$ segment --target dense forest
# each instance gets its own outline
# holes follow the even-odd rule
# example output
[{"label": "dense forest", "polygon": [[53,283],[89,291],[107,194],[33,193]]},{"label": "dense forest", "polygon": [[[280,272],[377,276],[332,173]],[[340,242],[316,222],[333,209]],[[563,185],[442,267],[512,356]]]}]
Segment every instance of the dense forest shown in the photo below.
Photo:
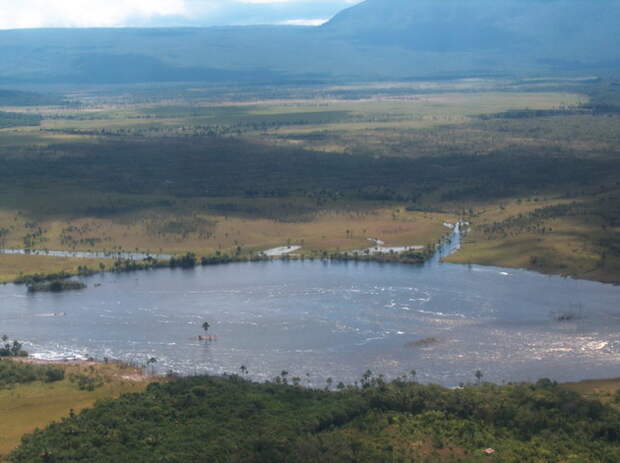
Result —
[{"label": "dense forest", "polygon": [[356,386],[337,385],[337,391],[313,389],[298,386],[300,378],[288,378],[286,371],[272,382],[257,384],[238,377],[192,377],[151,384],[144,393],[126,395],[118,399],[102,401],[94,408],[72,416],[24,438],[21,446],[8,459],[13,462],[101,462],[120,461],[149,462],[318,462],[410,462],[464,462],[489,461],[485,451],[494,453],[492,462],[617,462],[620,456],[620,413],[610,406],[586,399],[548,380],[542,380],[535,384],[494,385],[482,383],[479,373],[477,383],[452,390],[413,382],[410,376],[388,383],[368,371]]},{"label": "dense forest", "polygon": [[278,197],[301,196],[371,200],[414,201],[423,194],[442,190],[444,200],[485,199],[511,196],[524,192],[580,192],[595,185],[614,185],[620,171],[620,160],[612,158],[586,159],[563,155],[543,155],[520,152],[479,156],[463,154],[443,157],[439,162],[436,158],[379,158],[371,156],[339,156],[293,148],[273,147],[231,138],[208,137],[200,140],[172,140],[150,139],[139,141],[104,141],[94,144],[53,145],[31,151],[27,149],[0,158],[0,168],[5,186],[29,186],[62,184],[109,192],[137,194],[168,194],[181,197]]}]

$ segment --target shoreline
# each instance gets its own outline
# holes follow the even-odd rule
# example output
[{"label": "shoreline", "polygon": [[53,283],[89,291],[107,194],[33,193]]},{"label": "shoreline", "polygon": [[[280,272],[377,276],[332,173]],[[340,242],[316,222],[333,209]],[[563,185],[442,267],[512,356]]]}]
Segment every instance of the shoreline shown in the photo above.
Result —
[{"label": "shoreline", "polygon": [[[345,252],[331,254],[324,256],[308,256],[301,254],[286,254],[278,256],[252,257],[243,257],[215,263],[203,264],[197,264],[191,268],[226,264],[283,261],[306,261],[325,260],[337,262],[358,262],[384,264],[423,265],[436,256],[434,255],[422,261],[413,261],[401,258],[401,253],[376,253],[364,254]],[[80,277],[86,277],[111,273],[122,273],[177,268],[161,262],[153,265],[145,265],[140,261],[131,261],[137,263],[139,268],[132,268],[96,270],[87,273],[73,272],[65,272],[61,274],[36,274],[23,275],[12,281],[0,281],[0,285],[6,285],[10,284],[19,285],[30,284],[25,281],[33,278],[37,281],[51,281],[57,279],[66,279]],[[575,275],[550,271],[544,271],[546,269],[503,265],[490,263],[452,261],[449,256],[439,256],[439,262],[463,266],[475,266],[507,270],[531,272],[550,277],[557,277],[579,281],[585,281],[615,286],[620,286],[620,280],[606,280],[595,278],[589,278],[583,275]]]},{"label": "shoreline", "polygon": [[[107,365],[114,365],[139,372],[131,375],[123,375],[118,378],[131,381],[168,380],[172,376],[168,373],[149,373],[146,366],[141,366],[131,365],[125,362],[118,360],[108,360],[108,361],[93,359],[62,359],[54,360],[38,359],[31,357],[7,357],[6,360],[35,365],[91,367],[104,367]],[[598,377],[596,378],[588,378],[572,381],[557,381],[557,385],[585,394],[599,394],[603,392],[608,392],[610,389],[615,391],[620,390],[620,377]],[[211,377],[219,377],[240,376],[236,373],[208,374],[186,374],[186,375],[175,373],[171,378]],[[536,380],[524,381],[517,381],[513,384],[534,384],[541,379]],[[261,384],[270,381],[249,380],[254,383]],[[436,385],[442,387],[447,387],[434,383],[420,383],[428,385]],[[490,383],[499,386],[502,384],[490,382]],[[556,382],[551,377],[550,380]]]},{"label": "shoreline", "polygon": [[[295,245],[278,247],[255,253],[241,255],[215,254],[199,257],[190,252],[183,255],[173,256],[169,259],[160,260],[151,256],[143,260],[125,259],[116,259],[113,267],[102,269],[93,269],[87,268],[72,272],[31,274],[23,275],[12,281],[0,282],[1,285],[12,284],[20,285],[79,277],[85,277],[108,273],[125,273],[144,270],[155,270],[163,268],[190,268],[237,263],[284,261],[306,261],[325,260],[337,262],[372,262],[382,264],[391,263],[409,265],[423,265],[437,257],[439,262],[452,264],[532,272],[545,276],[567,278],[578,281],[586,281],[615,286],[620,286],[620,280],[605,280],[578,275],[547,271],[543,268],[537,268],[503,265],[491,263],[465,262],[452,258],[462,247],[461,239],[465,235],[458,226],[450,229],[450,233],[443,236],[441,240],[430,248],[426,248],[418,246],[402,247],[403,251],[397,252],[371,252],[373,247],[363,250],[335,252],[324,251],[319,255],[308,255],[296,252],[302,247]],[[460,238],[456,248],[446,255],[442,255],[442,249],[446,246],[450,246],[455,235]],[[266,252],[287,249],[285,253],[270,254]],[[4,253],[0,249],[0,256]],[[36,256],[45,255],[35,253]],[[132,255],[144,255],[140,253]]]},{"label": "shoreline", "polygon": [[[45,366],[50,366],[62,368],[76,368],[81,371],[85,369],[103,370],[107,368],[112,369],[112,371],[118,370],[118,372],[112,376],[122,381],[128,381],[133,383],[144,382],[150,382],[154,380],[164,380],[168,377],[164,374],[157,374],[149,372],[146,365],[142,366],[132,364],[119,360],[99,360],[90,358],[88,359],[59,359],[55,360],[45,359],[40,359],[29,356],[27,357],[12,357],[0,358],[0,361],[7,360],[30,365]],[[127,374],[121,374],[120,372],[126,370]]]},{"label": "shoreline", "polygon": [[[408,248],[401,252],[375,252],[355,251],[333,252],[324,251],[319,255],[308,255],[293,253],[302,247],[290,246],[290,252],[278,254],[267,254],[263,252],[247,255],[236,255],[220,254],[198,257],[193,253],[189,252],[185,255],[175,256],[166,260],[160,260],[151,257],[142,260],[120,259],[114,260],[114,267],[102,269],[91,269],[87,267],[74,272],[48,273],[50,274],[38,273],[21,276],[12,281],[7,281],[0,284],[29,284],[67,279],[77,277],[85,277],[107,273],[120,273],[167,268],[190,268],[237,263],[268,262],[277,260],[284,261],[322,260],[412,264],[423,264],[439,254],[442,246],[450,242],[449,236],[445,236],[440,242],[434,245],[431,250],[421,249],[417,246]],[[279,250],[285,247],[272,249],[267,251]]]},{"label": "shoreline", "polygon": [[441,259],[443,262],[456,265],[469,266],[473,266],[518,271],[525,271],[539,274],[543,276],[556,277],[578,281],[585,281],[614,286],[620,286],[620,280],[605,280],[594,278],[588,278],[583,275],[574,275],[565,273],[549,271],[545,271],[545,269],[539,267],[535,268],[531,267],[527,267],[503,265],[491,263],[481,263],[472,261],[470,262],[463,262],[459,260],[451,260],[449,255]]},{"label": "shoreline", "polygon": [[[40,359],[33,357],[30,356],[26,357],[6,357],[13,361],[30,364],[37,365],[53,365],[82,366],[94,366],[102,364],[105,365],[106,363],[104,361],[84,359],[60,359],[56,360],[46,359]],[[124,362],[119,361],[110,361],[107,363],[113,363],[120,364]]]},{"label": "shoreline", "polygon": [[[300,245],[287,245],[260,251],[252,251],[248,254],[229,254],[218,251],[214,254],[199,256],[192,252],[188,252],[182,255],[174,255],[166,259],[159,259],[151,255],[140,253],[127,254],[127,256],[149,256],[140,260],[129,258],[115,258],[113,266],[91,270],[88,266],[80,267],[75,271],[55,273],[37,273],[20,276],[14,280],[0,283],[24,284],[29,286],[33,284],[106,273],[120,273],[163,268],[181,268],[190,269],[196,267],[234,263],[300,260],[319,260],[412,264],[417,265],[424,264],[435,258],[443,259],[446,246],[451,246],[454,238],[458,240],[456,248],[448,249],[450,255],[460,248],[460,225],[466,222],[457,221],[436,243],[425,246],[409,246],[389,248],[382,248],[378,253],[374,246],[363,250],[339,251],[334,252],[327,250],[312,251],[312,256],[296,252],[304,248]],[[20,255],[46,256],[35,251],[31,254],[22,249]],[[84,256],[102,254],[106,252],[99,253],[80,253]],[[376,244],[381,241],[368,238]],[[57,253],[64,253],[64,251],[53,251]],[[7,250],[0,250],[0,255]]]}]

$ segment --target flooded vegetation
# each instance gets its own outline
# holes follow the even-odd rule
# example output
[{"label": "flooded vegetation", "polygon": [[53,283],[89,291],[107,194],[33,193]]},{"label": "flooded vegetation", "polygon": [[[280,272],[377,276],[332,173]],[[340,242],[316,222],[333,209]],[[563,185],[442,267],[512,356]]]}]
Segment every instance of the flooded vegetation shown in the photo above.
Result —
[{"label": "flooded vegetation", "polygon": [[51,280],[53,281],[45,282],[33,283],[28,286],[28,292],[34,293],[37,292],[53,292],[60,293],[58,292],[81,290],[87,288],[87,285],[82,282],[78,281],[66,280]]}]

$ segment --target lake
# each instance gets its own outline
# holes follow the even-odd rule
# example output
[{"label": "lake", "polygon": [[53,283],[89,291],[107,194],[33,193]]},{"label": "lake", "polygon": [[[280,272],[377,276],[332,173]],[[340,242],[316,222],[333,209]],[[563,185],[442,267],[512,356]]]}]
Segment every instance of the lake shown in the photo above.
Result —
[{"label": "lake", "polygon": [[[485,379],[499,383],[548,377],[561,381],[620,376],[620,287],[517,270],[441,263],[437,257],[423,266],[350,262],[280,261],[201,267],[192,270],[166,269],[120,274],[102,274],[82,279],[90,288],[80,292],[28,294],[25,286],[7,285],[0,287],[0,332],[23,341],[35,357],[54,359],[77,357],[113,358],[142,363],[155,356],[159,372],[200,373],[239,373],[239,366],[246,365],[250,377],[259,380],[271,379],[283,370],[301,378],[303,384],[324,385],[326,378],[352,383],[367,370],[392,378],[416,370],[418,380],[451,386],[474,381],[474,372],[481,369]],[[209,333],[217,337],[215,342],[198,341],[204,320],[210,323]]]}]

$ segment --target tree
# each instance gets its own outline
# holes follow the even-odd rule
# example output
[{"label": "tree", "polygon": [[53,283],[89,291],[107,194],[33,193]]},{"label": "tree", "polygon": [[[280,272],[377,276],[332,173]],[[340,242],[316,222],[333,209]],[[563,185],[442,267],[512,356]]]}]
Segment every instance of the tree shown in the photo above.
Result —
[{"label": "tree", "polygon": [[203,331],[204,329],[205,333],[207,333],[209,328],[210,328],[210,324],[206,321],[202,324]]},{"label": "tree", "polygon": [[479,384],[484,376],[481,370],[477,370],[475,373],[475,376],[478,382]]},{"label": "tree", "polygon": [[150,357],[147,361],[147,367],[150,367],[152,373],[154,373],[154,364],[157,363],[157,359],[154,357]]},{"label": "tree", "polygon": [[11,343],[9,340],[8,336],[5,335],[1,338],[4,344],[0,346],[0,357],[25,357],[28,355],[26,351],[22,350],[22,344],[15,340]]}]

